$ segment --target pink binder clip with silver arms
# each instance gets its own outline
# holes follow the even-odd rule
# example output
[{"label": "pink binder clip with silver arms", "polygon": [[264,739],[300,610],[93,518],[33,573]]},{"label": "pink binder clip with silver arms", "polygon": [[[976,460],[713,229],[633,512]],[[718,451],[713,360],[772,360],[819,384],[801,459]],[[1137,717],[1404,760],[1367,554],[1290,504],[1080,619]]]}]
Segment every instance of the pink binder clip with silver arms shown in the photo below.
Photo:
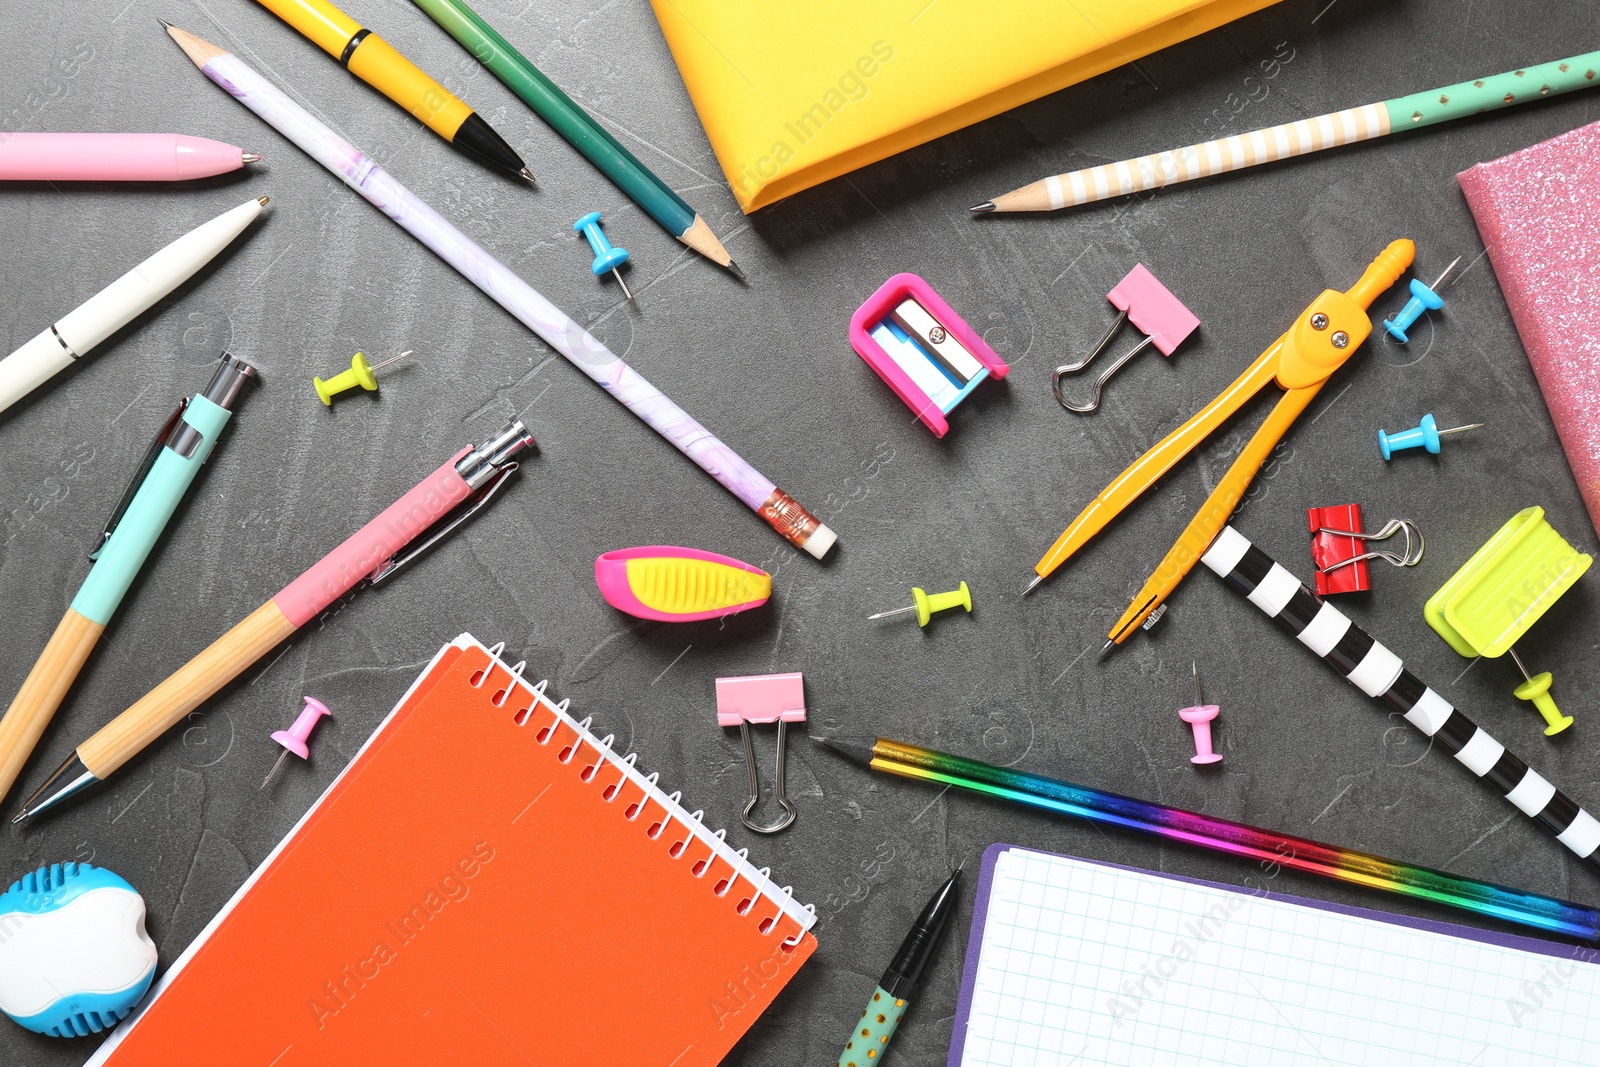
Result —
[{"label": "pink binder clip with silver arms", "polygon": [[[1051,378],[1054,396],[1064,408],[1075,413],[1090,413],[1098,408],[1103,387],[1110,378],[1141,351],[1152,344],[1165,356],[1169,356],[1200,324],[1200,320],[1141,264],[1137,264],[1108,294],[1108,299],[1121,313],[1088,356],[1077,362],[1056,367]],[[1083,371],[1110,343],[1125,323],[1130,321],[1147,336],[1141,343],[1119,358],[1094,381],[1092,400],[1086,404],[1075,404],[1063,396],[1061,378]]]},{"label": "pink binder clip with silver arms", "polygon": [[[788,721],[804,722],[806,718],[803,677],[800,671],[771,675],[716,678],[717,716],[719,727],[737,726],[741,729],[748,776],[748,796],[739,816],[746,827],[758,833],[773,833],[788,827],[796,818],[797,808],[786,794],[786,728]],[[776,777],[773,798],[785,812],[774,824],[764,826],[753,822],[749,815],[759,801],[760,787],[749,724],[778,722]]]}]

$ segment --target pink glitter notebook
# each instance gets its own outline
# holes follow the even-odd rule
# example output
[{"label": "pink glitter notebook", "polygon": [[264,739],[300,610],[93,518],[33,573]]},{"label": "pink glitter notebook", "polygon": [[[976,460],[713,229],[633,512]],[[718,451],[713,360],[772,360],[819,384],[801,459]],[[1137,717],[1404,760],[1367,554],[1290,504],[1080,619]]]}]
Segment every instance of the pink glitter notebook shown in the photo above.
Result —
[{"label": "pink glitter notebook", "polygon": [[1458,176],[1596,530],[1600,533],[1600,123],[1594,123],[1505,157],[1472,167]]}]

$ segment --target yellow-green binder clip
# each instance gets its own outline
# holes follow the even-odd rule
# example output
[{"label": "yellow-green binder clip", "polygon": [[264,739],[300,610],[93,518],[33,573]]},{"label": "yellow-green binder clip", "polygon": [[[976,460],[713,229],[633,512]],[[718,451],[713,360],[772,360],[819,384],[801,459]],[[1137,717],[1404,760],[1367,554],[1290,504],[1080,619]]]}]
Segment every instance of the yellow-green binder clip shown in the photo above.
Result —
[{"label": "yellow-green binder clip", "polygon": [[1462,656],[1496,658],[1508,652],[1526,680],[1513,691],[1520,700],[1531,700],[1547,724],[1545,734],[1550,737],[1566,729],[1574,720],[1562,714],[1549,694],[1552,677],[1548,671],[1531,677],[1512,646],[1589,568],[1593,558],[1574,549],[1545,521],[1543,509],[1535,505],[1516,514],[1426,602],[1426,621]]}]

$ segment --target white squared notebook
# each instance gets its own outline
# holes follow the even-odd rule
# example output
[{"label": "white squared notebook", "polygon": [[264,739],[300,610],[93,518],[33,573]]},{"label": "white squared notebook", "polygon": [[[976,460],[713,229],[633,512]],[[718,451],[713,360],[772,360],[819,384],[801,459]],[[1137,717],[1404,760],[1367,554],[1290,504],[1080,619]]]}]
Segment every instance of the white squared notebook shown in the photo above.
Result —
[{"label": "white squared notebook", "polygon": [[1211,883],[998,844],[985,851],[948,1067],[1138,1067],[1173,1064],[1291,1067],[1502,1067],[1525,1064],[1589,1066],[1600,1064],[1600,954],[1596,950]]}]

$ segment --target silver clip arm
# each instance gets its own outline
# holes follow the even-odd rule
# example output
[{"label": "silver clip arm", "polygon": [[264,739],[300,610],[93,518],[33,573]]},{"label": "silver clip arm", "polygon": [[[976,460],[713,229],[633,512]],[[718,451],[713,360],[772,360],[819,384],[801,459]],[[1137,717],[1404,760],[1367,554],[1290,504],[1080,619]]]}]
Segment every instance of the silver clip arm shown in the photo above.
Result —
[{"label": "silver clip arm", "polygon": [[187,397],[180,401],[175,411],[159,431],[147,449],[88,555],[89,559],[96,560],[104,546],[110,539],[136,494],[153,467],[163,447],[168,441],[187,408],[189,401]]},{"label": "silver clip arm", "polygon": [[490,503],[503,487],[508,478],[519,469],[519,464],[512,462],[500,468],[492,479],[480,490],[428,529],[401,554],[390,558],[368,576],[368,585],[376,585],[414,561],[469,520]]}]

